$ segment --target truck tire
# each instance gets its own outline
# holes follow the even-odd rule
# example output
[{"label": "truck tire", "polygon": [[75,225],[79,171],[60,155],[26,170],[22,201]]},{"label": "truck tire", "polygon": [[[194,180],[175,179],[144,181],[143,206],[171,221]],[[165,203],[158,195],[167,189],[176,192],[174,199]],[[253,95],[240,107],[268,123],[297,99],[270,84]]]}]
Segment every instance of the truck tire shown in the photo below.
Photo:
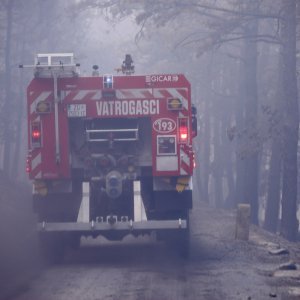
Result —
[{"label": "truck tire", "polygon": [[58,264],[62,262],[64,258],[65,246],[64,240],[63,236],[58,234],[44,233],[40,233],[38,239],[39,237],[39,245],[40,255],[42,259],[45,264]]},{"label": "truck tire", "polygon": [[190,221],[189,210],[186,212],[187,228],[182,234],[181,239],[181,243],[180,254],[183,258],[187,258],[186,259],[190,257]]},{"label": "truck tire", "polygon": [[78,250],[80,247],[81,240],[81,236],[79,235],[77,235],[69,234],[67,240],[65,244],[67,244],[67,246],[73,250]]},{"label": "truck tire", "polygon": [[181,258],[188,259],[190,256],[190,231],[188,227],[183,233],[182,231],[179,237],[178,236],[177,245],[178,252]]},{"label": "truck tire", "polygon": [[173,232],[170,234],[164,235],[164,239],[171,248],[172,249],[173,249],[178,253],[180,257],[184,259],[188,259],[190,256],[190,227],[189,214],[190,213],[186,212],[187,228],[185,229],[178,229],[177,231]]}]

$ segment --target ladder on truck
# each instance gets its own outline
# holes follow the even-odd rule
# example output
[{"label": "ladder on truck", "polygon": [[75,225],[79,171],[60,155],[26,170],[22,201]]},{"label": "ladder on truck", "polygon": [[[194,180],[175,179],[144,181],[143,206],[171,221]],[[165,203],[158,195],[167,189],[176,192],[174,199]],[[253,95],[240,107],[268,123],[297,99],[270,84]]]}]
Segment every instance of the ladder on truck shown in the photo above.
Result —
[{"label": "ladder on truck", "polygon": [[55,128],[55,151],[56,163],[59,164],[61,159],[60,156],[59,128],[58,113],[58,105],[61,100],[58,94],[58,78],[63,78],[78,77],[80,73],[79,70],[80,64],[75,63],[74,54],[72,53],[47,53],[45,54],[37,54],[34,61],[34,65],[19,65],[19,68],[30,68],[34,69],[34,74],[35,78],[53,78],[54,86],[53,90],[54,94],[54,106]]},{"label": "ladder on truck", "polygon": [[19,67],[22,68],[29,68],[34,69],[34,76],[37,78],[48,78],[61,77],[59,78],[75,77],[79,76],[79,70],[80,64],[75,63],[74,53],[47,53],[45,54],[37,54],[34,60],[34,65],[24,65],[20,64]]}]

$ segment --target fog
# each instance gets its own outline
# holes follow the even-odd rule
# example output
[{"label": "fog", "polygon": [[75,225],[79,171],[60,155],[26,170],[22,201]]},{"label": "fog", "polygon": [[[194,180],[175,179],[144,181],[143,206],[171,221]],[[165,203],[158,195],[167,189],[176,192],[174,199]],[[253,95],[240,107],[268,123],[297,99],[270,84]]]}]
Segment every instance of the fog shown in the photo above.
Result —
[{"label": "fog", "polygon": [[[184,73],[192,85],[192,100],[198,111],[198,135],[194,142],[197,166],[194,177],[194,187],[196,198],[215,207],[235,208],[238,203],[249,203],[251,207],[251,222],[281,235],[290,240],[297,240],[299,235],[299,223],[296,212],[299,206],[298,183],[298,135],[299,119],[298,86],[300,6],[298,1],[261,0],[247,1],[238,0],[196,1],[157,0],[153,1],[129,0],[119,1],[75,0],[71,1],[57,0],[0,0],[0,128],[0,166],[3,177],[18,185],[30,186],[25,169],[27,150],[26,109],[26,87],[33,76],[31,70],[18,70],[18,64],[32,64],[36,53],[73,52],[80,67],[82,76],[90,75],[94,64],[99,66],[100,74],[117,74],[116,69],[120,67],[126,54],[132,54],[137,74]],[[0,211],[5,216],[9,210],[10,220],[18,218],[19,204],[17,195],[8,193],[4,198],[0,198]],[[22,220],[27,224],[31,213],[25,209],[27,215]],[[12,231],[17,231],[14,222],[10,222]],[[7,240],[8,233],[4,231],[2,240]],[[20,247],[12,243],[10,250]],[[16,199],[9,203],[10,196]]]}]

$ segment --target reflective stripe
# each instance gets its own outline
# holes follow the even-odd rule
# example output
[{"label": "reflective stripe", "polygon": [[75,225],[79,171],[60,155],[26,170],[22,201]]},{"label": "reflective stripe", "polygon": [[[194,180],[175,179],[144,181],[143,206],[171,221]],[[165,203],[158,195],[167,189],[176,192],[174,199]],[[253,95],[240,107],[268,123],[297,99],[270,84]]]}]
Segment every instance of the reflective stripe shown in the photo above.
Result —
[{"label": "reflective stripe", "polygon": [[[188,88],[182,88],[154,89],[148,88],[146,89],[120,89],[116,90],[116,97],[119,99],[138,99],[161,98],[165,98],[170,97],[179,98],[182,100],[183,108],[187,110],[188,108],[188,98],[187,100]],[[83,100],[85,98],[90,94],[90,100],[99,100],[102,98],[102,94],[101,90],[80,90],[78,91],[72,91],[73,95],[70,100],[77,101]],[[70,91],[64,91],[66,95],[62,98],[64,98],[69,95]]]},{"label": "reflective stripe", "polygon": [[187,175],[188,174],[182,167],[180,170],[180,174],[183,175]]},{"label": "reflective stripe", "polygon": [[188,107],[188,99],[181,94],[186,94],[186,96],[188,91],[186,88],[178,89],[174,88],[170,88],[168,89],[153,89],[153,96],[156,98],[165,98],[167,93],[168,95],[169,93],[169,97],[172,97],[181,99],[183,104],[183,106],[186,110]]},{"label": "reflective stripe", "polygon": [[40,153],[34,158],[33,158],[31,162],[32,170],[33,172],[41,163],[41,153]]},{"label": "reflective stripe", "polygon": [[100,90],[97,90],[94,95],[91,99],[94,100],[100,100],[102,98],[102,94]]},{"label": "reflective stripe", "polygon": [[116,91],[116,95],[118,99],[129,99],[127,98],[134,99],[138,99],[153,98],[152,89],[125,89],[123,90],[118,90]]},{"label": "reflective stripe", "polygon": [[37,115],[35,119],[31,121],[34,122],[40,122],[41,120],[40,115]]},{"label": "reflective stripe", "polygon": [[187,175],[188,173],[188,171],[190,167],[190,158],[187,154],[182,148],[180,151],[180,174],[183,175]]},{"label": "reflective stripe", "polygon": [[61,101],[63,101],[71,92],[72,91],[68,91],[62,90],[61,89],[60,96]]},{"label": "reflective stripe", "polygon": [[75,101],[82,100],[89,92],[90,94],[90,90],[81,90],[77,92],[73,99]]},{"label": "reflective stripe", "polygon": [[34,176],[36,180],[37,179],[41,179],[42,177],[42,173],[40,172],[42,171],[38,172],[36,176]]},{"label": "reflective stripe", "polygon": [[181,157],[181,160],[187,165],[191,164],[190,163],[190,159],[188,155],[181,149],[180,153]]},{"label": "reflective stripe", "polygon": [[[87,100],[99,100],[102,98],[102,94],[101,90],[80,90],[78,91],[66,91],[65,93],[65,97],[63,98],[71,98],[67,100],[70,100],[76,101]],[[70,93],[72,93],[73,94],[69,96]],[[67,97],[68,96],[70,97]],[[85,99],[86,98],[88,99]]]}]

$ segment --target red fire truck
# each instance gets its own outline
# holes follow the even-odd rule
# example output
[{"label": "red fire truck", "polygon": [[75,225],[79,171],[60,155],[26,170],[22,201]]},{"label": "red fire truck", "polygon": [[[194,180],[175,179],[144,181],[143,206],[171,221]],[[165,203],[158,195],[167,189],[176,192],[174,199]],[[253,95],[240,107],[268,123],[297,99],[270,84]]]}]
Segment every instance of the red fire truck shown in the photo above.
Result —
[{"label": "red fire truck", "polygon": [[196,111],[191,102],[191,87],[184,75],[174,74],[133,75],[134,68],[131,56],[127,55],[120,70],[123,75],[99,75],[98,66],[93,66],[94,70],[91,76],[80,76],[79,65],[75,63],[73,53],[61,53],[59,54],[37,54],[34,65],[22,66],[34,68],[34,78],[30,83],[27,90],[28,130],[28,148],[27,171],[33,183],[33,206],[38,218],[38,226],[41,248],[45,256],[53,259],[61,256],[66,245],[78,245],[81,236],[103,236],[111,240],[118,240],[129,234],[136,236],[155,232],[158,238],[176,240],[182,254],[187,255],[189,239],[189,211],[192,207],[192,177],[194,165],[193,138],[196,134]]}]

